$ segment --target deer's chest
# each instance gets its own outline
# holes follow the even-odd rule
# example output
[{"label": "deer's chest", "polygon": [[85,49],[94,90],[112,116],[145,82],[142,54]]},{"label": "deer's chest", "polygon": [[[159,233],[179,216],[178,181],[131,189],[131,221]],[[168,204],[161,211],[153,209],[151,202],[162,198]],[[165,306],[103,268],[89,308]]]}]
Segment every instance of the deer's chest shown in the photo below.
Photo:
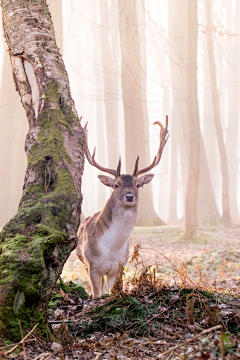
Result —
[{"label": "deer's chest", "polygon": [[112,269],[118,267],[120,261],[125,263],[127,259],[129,251],[129,238],[133,229],[135,221],[135,217],[131,210],[126,210],[121,219],[117,221],[114,221],[99,239],[98,243],[98,247],[101,255],[99,260],[99,264],[101,264],[101,267]]}]

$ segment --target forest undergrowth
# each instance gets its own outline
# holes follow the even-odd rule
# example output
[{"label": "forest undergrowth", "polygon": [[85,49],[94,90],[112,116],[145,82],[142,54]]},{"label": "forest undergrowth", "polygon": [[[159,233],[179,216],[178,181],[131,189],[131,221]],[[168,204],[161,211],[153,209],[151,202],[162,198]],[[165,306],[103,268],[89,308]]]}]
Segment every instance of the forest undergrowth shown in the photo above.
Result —
[{"label": "forest undergrowth", "polygon": [[[240,316],[239,261],[240,254],[238,250],[240,229],[229,229],[228,236],[224,241],[225,228],[220,231],[203,229],[194,245],[197,250],[190,256],[191,243],[183,243],[180,239],[181,231],[165,227],[163,237],[176,251],[165,253],[161,248],[145,251],[146,244],[151,245],[151,239],[155,239],[161,229],[156,228],[151,231],[140,229],[134,231],[131,241],[140,240],[134,243],[129,260],[129,264],[125,269],[120,262],[118,273],[111,296],[105,296],[99,299],[90,299],[82,286],[70,280],[66,281],[66,269],[63,273],[65,283],[61,278],[53,292],[49,307],[49,323],[53,334],[52,339],[46,339],[39,335],[36,328],[32,333],[25,331],[23,337],[27,334],[25,341],[16,345],[10,344],[0,349],[0,359],[61,359],[67,360],[74,359],[187,359],[223,359],[232,360],[240,358]],[[177,260],[176,255],[181,247],[188,248],[188,257]],[[140,238],[148,233],[146,243]],[[154,251],[158,254],[152,263],[152,255]],[[201,246],[203,251],[197,254]]]}]

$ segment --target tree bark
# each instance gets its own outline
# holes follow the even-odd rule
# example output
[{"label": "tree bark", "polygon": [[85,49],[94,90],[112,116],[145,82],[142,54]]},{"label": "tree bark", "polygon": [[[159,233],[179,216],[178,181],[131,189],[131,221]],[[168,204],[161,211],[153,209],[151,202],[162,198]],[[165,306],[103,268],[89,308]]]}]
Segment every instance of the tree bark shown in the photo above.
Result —
[{"label": "tree bark", "polygon": [[[1,89],[0,96],[0,122],[1,126],[0,139],[0,152],[3,156],[0,157],[0,166],[1,170],[0,175],[0,201],[1,205],[0,210],[0,229],[17,211],[19,202],[21,198],[24,175],[26,170],[27,160],[24,150],[24,143],[28,129],[28,124],[25,112],[18,95],[16,92],[13,81],[9,81],[12,76],[12,69],[7,49],[7,45],[4,41],[4,54]],[[62,14],[62,4],[62,0],[50,0],[49,4],[51,15],[53,19],[57,44],[62,54]],[[12,129],[16,130],[13,133]]]},{"label": "tree bark", "polygon": [[185,235],[187,239],[193,238],[197,228],[197,198],[199,177],[200,161],[200,138],[199,115],[198,110],[197,87],[197,51],[198,33],[197,10],[197,0],[188,0],[188,32],[189,36],[188,41],[188,66],[189,70],[188,75],[188,113],[190,137],[189,152],[189,163],[185,210],[186,214],[185,229]]},{"label": "tree bark", "polygon": [[29,122],[29,131],[27,135],[25,146],[28,162],[24,183],[23,194],[17,214],[5,225],[1,233],[0,272],[0,333],[10,338],[15,339],[19,338],[18,318],[24,328],[28,328],[38,321],[42,330],[46,329],[45,325],[48,304],[53,287],[61,273],[64,264],[77,242],[76,232],[79,224],[82,198],[81,189],[81,176],[83,171],[84,157],[84,137],[70,92],[68,77],[61,55],[58,50],[55,40],[54,30],[46,0],[17,0],[13,1],[3,0],[2,5],[4,33],[7,41],[15,85],[19,94]]},{"label": "tree bark", "polygon": [[[142,91],[147,91],[142,86],[142,68],[140,52],[140,47],[137,12],[137,9],[135,0],[119,0],[119,7],[120,35],[121,42],[122,60],[122,90],[124,110],[125,124],[126,167],[129,174],[133,173],[135,161],[139,154],[140,160],[140,167],[147,166],[150,162],[149,156],[146,155],[149,153],[148,144],[148,125],[147,120],[144,116],[143,102]],[[137,225],[146,226],[160,225],[164,224],[154,211],[152,195],[150,184],[143,189],[140,195],[138,209]],[[147,71],[143,69],[143,72]]]},{"label": "tree bark", "polygon": [[[223,215],[222,217],[224,226],[229,226],[231,223],[230,213],[229,206],[229,185],[228,168],[226,151],[224,142],[223,137],[223,133],[221,125],[219,104],[219,100],[217,87],[216,70],[214,58],[213,44],[212,39],[212,34],[211,30],[207,32],[207,43],[210,72],[212,93],[213,109],[214,119],[219,149],[221,162],[222,180],[223,181],[222,188],[222,209]],[[210,0],[206,0],[206,20],[209,27],[211,23],[211,11]]]}]

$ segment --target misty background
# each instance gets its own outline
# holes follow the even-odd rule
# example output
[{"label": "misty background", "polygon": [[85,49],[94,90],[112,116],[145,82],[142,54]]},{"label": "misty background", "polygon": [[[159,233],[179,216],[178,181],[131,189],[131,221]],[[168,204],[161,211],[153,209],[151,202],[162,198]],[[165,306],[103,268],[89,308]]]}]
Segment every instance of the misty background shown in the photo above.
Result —
[{"label": "misty background", "polygon": [[[189,91],[188,87],[189,67],[188,41],[189,37],[188,22],[188,0],[182,0],[70,0],[48,0],[53,19],[58,45],[62,53],[69,77],[72,95],[83,126],[88,121],[88,135],[90,152],[96,147],[96,159],[102,166],[116,168],[120,154],[123,173],[133,173],[136,158],[140,154],[140,167],[145,167],[151,163],[157,151],[159,142],[159,127],[153,125],[153,121],[160,120],[163,124],[167,114],[169,119],[170,138],[164,150],[160,164],[153,171],[155,178],[150,185],[141,191],[137,225],[159,225],[163,222],[183,224],[185,211],[185,199],[188,175],[189,142],[192,135],[189,129],[187,102]],[[227,192],[229,200],[229,211],[232,223],[239,224],[240,198],[239,144],[240,70],[240,2],[236,0],[198,0],[198,11],[197,64],[198,68],[197,81],[198,110],[201,133],[200,177],[198,191],[198,225],[220,225],[224,204],[222,194]],[[24,149],[24,143],[28,128],[28,122],[13,82],[10,62],[1,27],[0,42],[0,196],[0,228],[16,213],[21,196],[27,161]],[[84,198],[82,211],[85,217],[101,209],[112,191],[102,185],[96,176],[101,173],[85,162],[82,191]]]}]

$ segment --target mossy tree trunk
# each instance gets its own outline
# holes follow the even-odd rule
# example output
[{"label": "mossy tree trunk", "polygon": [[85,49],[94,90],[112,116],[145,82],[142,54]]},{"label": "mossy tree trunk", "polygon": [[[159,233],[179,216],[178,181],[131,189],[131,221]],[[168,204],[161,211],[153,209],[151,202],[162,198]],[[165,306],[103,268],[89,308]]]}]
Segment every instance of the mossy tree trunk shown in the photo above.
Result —
[{"label": "mossy tree trunk", "polygon": [[84,137],[70,92],[68,77],[63,61],[55,42],[55,36],[50,14],[45,0],[2,0],[3,28],[9,51],[15,85],[19,94],[29,122],[29,131],[26,138],[25,149],[28,157],[28,161],[22,196],[17,214],[6,224],[1,233],[0,264],[0,334],[13,339],[19,337],[18,320],[20,318],[23,328],[29,328],[38,321],[44,330],[48,304],[53,287],[61,273],[64,264],[70,253],[77,244],[76,231],[79,224],[82,198],[81,191],[81,176],[83,171],[84,159],[83,151]]}]

